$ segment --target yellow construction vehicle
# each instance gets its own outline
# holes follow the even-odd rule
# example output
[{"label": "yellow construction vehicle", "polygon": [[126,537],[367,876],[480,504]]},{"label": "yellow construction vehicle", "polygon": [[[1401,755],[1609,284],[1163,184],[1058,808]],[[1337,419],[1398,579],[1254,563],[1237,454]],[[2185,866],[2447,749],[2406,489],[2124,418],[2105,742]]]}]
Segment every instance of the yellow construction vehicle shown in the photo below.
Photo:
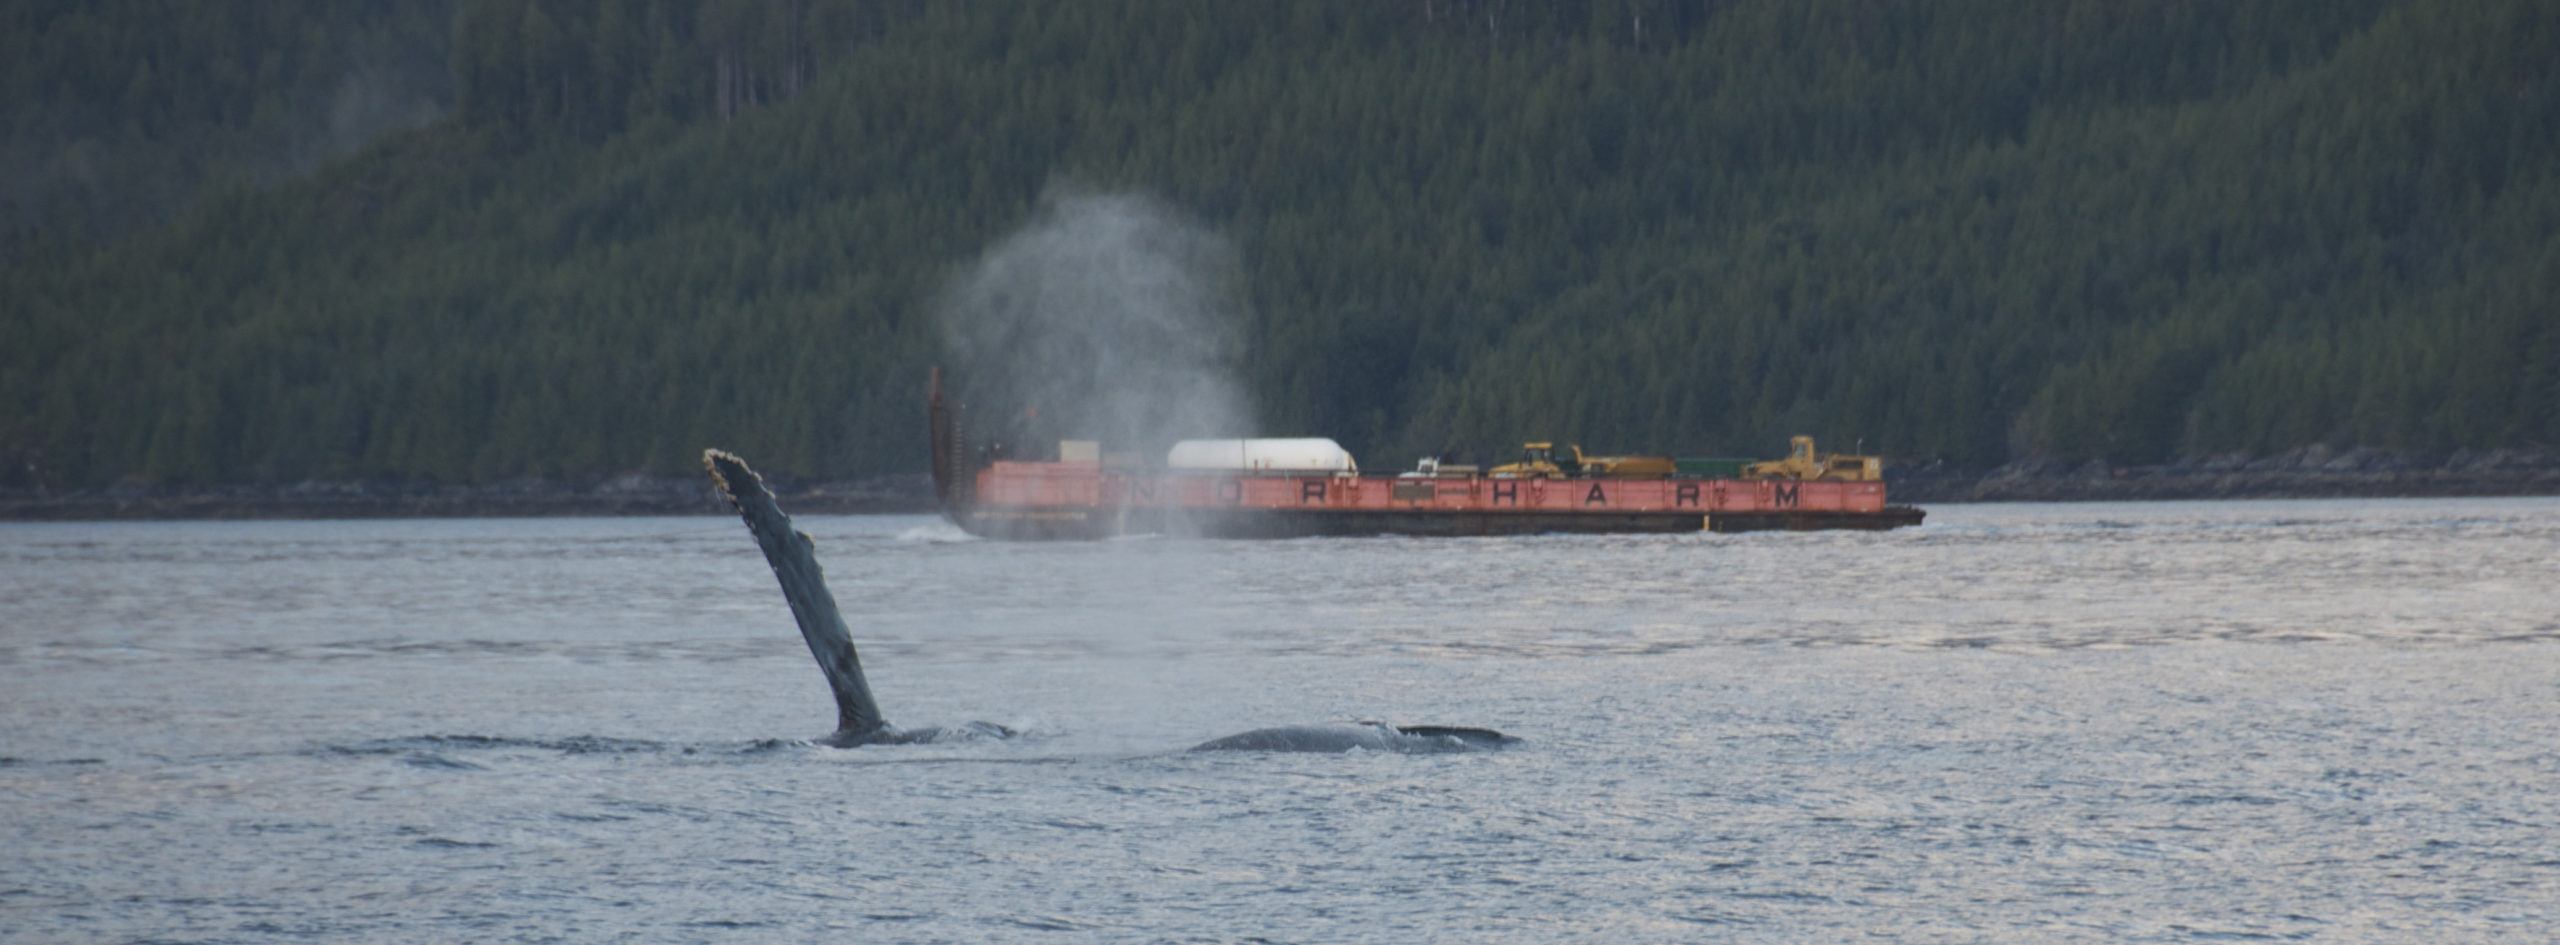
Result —
[{"label": "yellow construction vehicle", "polygon": [[1875,455],[1816,454],[1814,437],[1799,435],[1791,438],[1790,454],[1784,459],[1745,465],[1740,476],[1744,479],[1779,479],[1857,481],[1876,481],[1881,479],[1882,459]]},{"label": "yellow construction vehicle", "polygon": [[1671,476],[1677,468],[1671,457],[1641,456],[1584,456],[1577,445],[1568,445],[1560,451],[1550,442],[1525,443],[1523,461],[1494,467],[1488,474],[1498,478],[1543,478],[1558,479],[1572,477],[1659,478]]}]

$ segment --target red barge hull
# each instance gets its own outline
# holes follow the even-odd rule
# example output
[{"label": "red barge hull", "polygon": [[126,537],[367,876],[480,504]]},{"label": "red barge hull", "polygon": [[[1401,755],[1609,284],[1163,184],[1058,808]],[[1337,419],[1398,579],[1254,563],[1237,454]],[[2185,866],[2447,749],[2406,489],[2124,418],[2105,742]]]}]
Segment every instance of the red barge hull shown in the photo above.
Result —
[{"label": "red barge hull", "polygon": [[1236,538],[1393,535],[1474,536],[1552,533],[1657,533],[1707,531],[1854,529],[1879,530],[1919,524],[1922,510],[1887,505],[1882,482],[1701,479],[1432,479],[1339,475],[1235,475],[1156,472],[1106,472],[1094,463],[995,462],[972,475],[964,496],[946,496],[945,515],[970,534],[1003,540],[1096,539],[1135,534]]},{"label": "red barge hull", "polygon": [[1841,529],[1881,530],[1920,524],[1923,511],[1887,504],[1884,482],[1774,479],[1436,477],[1107,468],[1098,461],[1032,462],[974,461],[958,416],[942,399],[940,371],[935,369],[929,403],[933,475],[945,517],[979,537],[1010,540],[1095,539],[1144,534],[1223,538],[1272,538],[1389,535],[1442,536]]}]

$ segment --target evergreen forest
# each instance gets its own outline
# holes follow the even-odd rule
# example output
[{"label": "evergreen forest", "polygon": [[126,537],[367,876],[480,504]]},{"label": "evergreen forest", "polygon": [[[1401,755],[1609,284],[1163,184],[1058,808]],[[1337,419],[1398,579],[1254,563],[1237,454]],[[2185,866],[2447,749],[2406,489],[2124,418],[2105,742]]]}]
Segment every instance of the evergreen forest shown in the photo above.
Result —
[{"label": "evergreen forest", "polygon": [[1030,368],[956,363],[936,311],[989,251],[1077,195],[1136,195],[1221,244],[1208,275],[1234,324],[1215,352],[1255,410],[1250,434],[1337,437],[1375,471],[1431,455],[1499,457],[1536,438],[1616,452],[1775,456],[1797,432],[1911,463],[1988,467],[2026,457],[2136,464],[2323,445],[2423,452],[2560,443],[2560,8],[2549,0],[1101,0],[460,0],[418,3],[12,3],[5,30],[7,218],[0,255],[0,487],[74,490],[113,484],[393,479],[455,483],[691,472],[703,446],[733,448],[778,475],[829,479],[923,470],[925,369],[943,363],[966,385]]}]

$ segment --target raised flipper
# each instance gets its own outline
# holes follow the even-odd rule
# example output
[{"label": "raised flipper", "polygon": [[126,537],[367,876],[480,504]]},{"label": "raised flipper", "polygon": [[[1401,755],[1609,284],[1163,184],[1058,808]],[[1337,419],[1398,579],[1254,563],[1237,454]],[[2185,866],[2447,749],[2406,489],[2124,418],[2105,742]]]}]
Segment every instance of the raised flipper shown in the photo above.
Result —
[{"label": "raised flipper", "polygon": [[841,747],[899,739],[878,708],[862,671],[850,633],[826,584],[810,537],[795,530],[757,474],[740,458],[718,450],[705,450],[704,467],[723,494],[741,514],[779,582],[802,635],[830,685],[839,710],[838,729],[823,741]]}]

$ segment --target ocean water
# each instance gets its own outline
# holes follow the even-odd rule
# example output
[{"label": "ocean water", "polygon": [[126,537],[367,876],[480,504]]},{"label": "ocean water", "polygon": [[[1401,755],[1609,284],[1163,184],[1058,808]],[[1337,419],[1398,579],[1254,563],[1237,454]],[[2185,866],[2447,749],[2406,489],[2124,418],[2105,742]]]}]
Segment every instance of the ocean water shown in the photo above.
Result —
[{"label": "ocean water", "polygon": [[[1938,506],[1925,527],[1882,533],[1016,544],[971,541],[930,517],[806,517],[888,717],[909,727],[988,720],[1026,731],[1014,740],[841,750],[808,745],[832,726],[833,705],[744,526],[729,518],[0,525],[0,941],[1819,942],[2553,941],[2560,927],[2560,499]],[[1256,726],[1361,718],[1495,727],[1526,740],[1508,751],[1457,755],[1185,753],[1185,746]]]}]

